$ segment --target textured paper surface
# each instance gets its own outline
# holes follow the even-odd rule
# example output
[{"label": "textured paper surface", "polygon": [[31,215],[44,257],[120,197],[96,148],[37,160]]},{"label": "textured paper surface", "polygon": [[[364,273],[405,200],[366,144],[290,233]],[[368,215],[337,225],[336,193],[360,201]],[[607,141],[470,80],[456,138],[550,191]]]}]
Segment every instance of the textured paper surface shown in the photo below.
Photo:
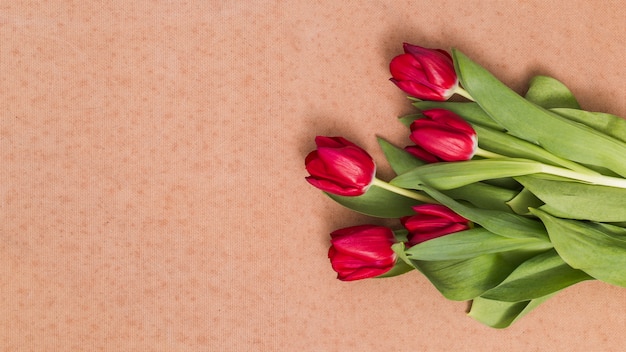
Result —
[{"label": "textured paper surface", "polygon": [[591,281],[564,291],[506,331],[489,329],[465,316],[466,302],[448,302],[417,272],[391,279],[345,283],[337,281],[327,259],[328,233],[337,228],[366,223],[398,225],[394,222],[371,219],[343,209],[305,182],[304,157],[314,147],[314,135],[342,135],[365,147],[380,162],[380,178],[392,176],[376,144],[376,134],[401,145],[409,140],[395,117],[412,111],[404,95],[388,81],[388,61],[400,52],[403,41],[430,47],[459,48],[520,93],[534,74],[552,75],[568,84],[585,109],[624,115],[626,11],[623,1],[416,1],[224,1],[3,1],[0,7],[0,91],[2,102],[0,129],[0,278],[0,351],[518,351],[621,351],[626,349],[626,290]]}]

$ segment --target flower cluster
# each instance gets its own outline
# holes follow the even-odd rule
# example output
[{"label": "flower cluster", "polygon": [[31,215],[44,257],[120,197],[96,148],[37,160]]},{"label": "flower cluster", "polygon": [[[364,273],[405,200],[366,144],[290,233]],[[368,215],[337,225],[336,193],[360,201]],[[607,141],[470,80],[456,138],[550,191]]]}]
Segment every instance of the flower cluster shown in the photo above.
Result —
[{"label": "flower cluster", "polygon": [[[417,113],[402,117],[400,121],[409,129],[407,136],[411,143],[402,148],[379,138],[379,143],[389,164],[397,176],[388,182],[376,178],[376,162],[365,150],[342,137],[316,137],[317,148],[306,157],[307,182],[328,194],[335,201],[355,211],[375,217],[398,219],[397,229],[373,224],[352,226],[332,231],[328,256],[339,280],[346,281],[395,276],[417,268],[447,299],[472,301],[471,317],[492,327],[500,328],[508,326],[560,290],[585,280],[598,280],[626,288],[626,120],[614,115],[583,110],[564,84],[551,77],[536,76],[524,96],[518,95],[483,68],[457,50],[451,54],[439,49],[430,49],[404,43],[404,53],[390,60],[391,81],[410,96]],[[459,94],[465,101],[448,101],[453,94]]]}]

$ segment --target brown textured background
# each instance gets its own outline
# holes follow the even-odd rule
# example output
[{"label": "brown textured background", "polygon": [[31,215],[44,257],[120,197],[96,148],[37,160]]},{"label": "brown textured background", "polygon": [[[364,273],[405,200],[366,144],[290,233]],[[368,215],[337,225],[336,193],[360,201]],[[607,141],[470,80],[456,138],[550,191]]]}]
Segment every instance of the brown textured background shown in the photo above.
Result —
[{"label": "brown textured background", "polygon": [[422,277],[415,273],[392,279],[343,283],[336,280],[327,259],[328,233],[336,228],[375,221],[337,206],[304,181],[303,158],[314,146],[314,135],[342,135],[367,148],[380,163],[380,177],[392,176],[376,144],[375,134],[402,145],[408,139],[396,116],[412,111],[403,94],[389,82],[388,61],[401,51],[402,41],[433,47],[457,47],[521,93],[534,74],[549,74],[568,84],[585,109],[603,111],[625,116],[626,7],[623,1],[387,1],[56,1],[0,2],[0,156],[2,161],[0,176],[0,351],[449,351],[621,351],[626,349],[626,290],[595,282],[582,283],[559,294],[508,330],[491,330],[465,316],[466,303],[447,301]]}]

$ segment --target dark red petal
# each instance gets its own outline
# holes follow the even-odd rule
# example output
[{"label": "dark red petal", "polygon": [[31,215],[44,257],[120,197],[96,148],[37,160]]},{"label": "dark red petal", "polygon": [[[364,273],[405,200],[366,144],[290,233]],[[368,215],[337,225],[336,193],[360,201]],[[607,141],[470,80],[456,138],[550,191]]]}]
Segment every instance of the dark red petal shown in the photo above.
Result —
[{"label": "dark red petal", "polygon": [[447,207],[442,205],[436,204],[424,204],[411,207],[416,213],[426,215],[434,216],[447,219],[451,221],[458,222],[467,222],[467,219],[459,215]]},{"label": "dark red petal", "polygon": [[427,77],[429,82],[437,86],[445,89],[449,89],[456,85],[458,81],[454,69],[453,62],[449,54],[442,54],[441,50],[436,50],[410,45],[404,48],[407,53],[412,55],[420,62],[422,69]]},{"label": "dark red petal", "polygon": [[305,179],[312,185],[323,191],[333,194],[344,196],[358,196],[364,194],[365,190],[361,188],[348,187],[344,187],[327,180],[321,179],[317,179],[313,177],[306,177]]},{"label": "dark red petal", "polygon": [[411,140],[430,153],[445,161],[461,161],[471,159],[476,149],[476,140],[462,131],[458,131],[445,126],[432,127],[428,128],[420,128],[413,131],[410,136]]},{"label": "dark red petal", "polygon": [[408,237],[409,243],[411,246],[436,238],[461,231],[467,230],[469,228],[463,224],[453,223],[446,227],[435,231],[426,232],[422,233],[410,233]]},{"label": "dark red petal", "polygon": [[403,54],[396,57],[391,60],[389,68],[391,74],[394,79],[402,81],[415,81],[419,82],[423,81],[427,82],[428,80],[427,76],[423,71],[420,62],[413,56],[408,54]]},{"label": "dark red petal", "polygon": [[431,154],[422,148],[418,146],[408,146],[403,149],[408,152],[417,158],[424,161],[428,163],[435,163],[441,161],[435,156]]},{"label": "dark red petal", "polygon": [[348,146],[355,147],[361,149],[357,145],[342,137],[335,137],[319,136],[315,136],[315,142],[318,147],[336,148],[340,148]]},{"label": "dark red petal", "polygon": [[454,113],[448,110],[442,109],[430,109],[422,112],[423,115],[428,117],[437,122],[454,128],[467,133],[469,135],[474,135],[476,134],[472,126],[468,123],[461,117]]},{"label": "dark red petal", "polygon": [[318,148],[318,154],[319,158],[325,167],[325,172],[324,177],[347,185],[364,187],[370,184],[373,178],[376,167],[371,156],[361,149],[354,147],[345,147],[340,149],[324,148]]},{"label": "dark red petal", "polygon": [[425,100],[438,101],[443,101],[447,99],[444,95],[445,90],[430,86],[421,83],[416,81],[400,81],[393,79],[389,79],[402,90],[411,96],[421,99]]},{"label": "dark red petal", "polygon": [[350,273],[340,274],[338,272],[338,279],[344,281],[352,281],[370,278],[372,278],[383,274],[390,270],[393,266],[381,268],[373,268],[367,267],[356,270]]}]

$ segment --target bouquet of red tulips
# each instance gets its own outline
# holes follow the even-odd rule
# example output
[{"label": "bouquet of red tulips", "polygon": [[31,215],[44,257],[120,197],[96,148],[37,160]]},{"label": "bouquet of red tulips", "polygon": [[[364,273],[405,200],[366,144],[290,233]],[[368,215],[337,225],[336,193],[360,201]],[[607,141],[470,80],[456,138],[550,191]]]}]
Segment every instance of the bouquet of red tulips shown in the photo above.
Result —
[{"label": "bouquet of red tulips", "polygon": [[[581,281],[594,279],[626,288],[626,120],[614,115],[583,110],[567,87],[556,79],[544,76],[533,77],[525,96],[520,96],[458,50],[446,51],[404,44],[404,52],[390,62],[391,81],[408,94],[417,112],[399,119],[410,129],[409,139],[415,144],[401,148],[379,138],[379,143],[389,164],[397,176],[387,182],[376,178],[376,163],[366,151],[342,137],[316,137],[317,148],[306,157],[307,181],[325,192],[335,201],[353,210],[374,217],[399,219],[398,229],[369,224],[343,228],[331,233],[330,261],[340,280],[346,281],[394,276],[418,269],[448,300],[472,300],[469,316],[492,327],[505,328],[558,292]],[[455,93],[464,97],[463,102],[447,100]]]}]

